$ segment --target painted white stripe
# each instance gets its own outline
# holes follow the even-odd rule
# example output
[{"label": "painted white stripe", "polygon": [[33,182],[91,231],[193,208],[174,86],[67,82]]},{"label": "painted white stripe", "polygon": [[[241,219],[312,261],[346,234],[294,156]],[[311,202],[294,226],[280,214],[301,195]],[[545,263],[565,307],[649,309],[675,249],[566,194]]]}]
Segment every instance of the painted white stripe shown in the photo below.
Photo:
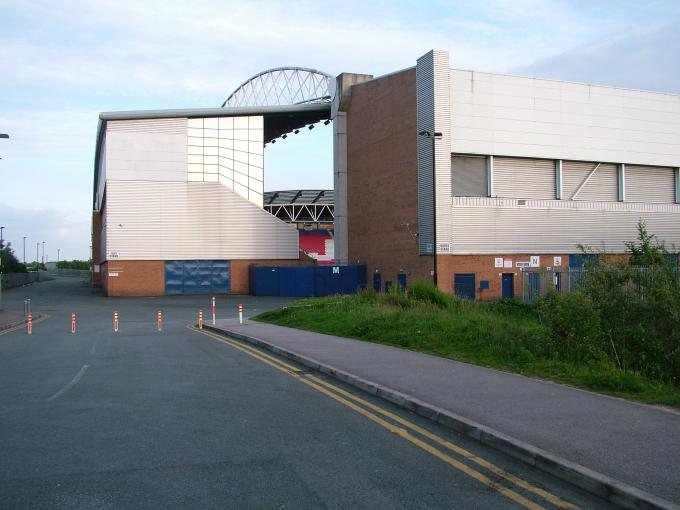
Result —
[{"label": "painted white stripe", "polygon": [[77,384],[82,377],[90,365],[83,365],[79,371],[72,380],[61,389],[53,395],[46,400],[52,401],[58,398],[66,392],[72,387]]}]

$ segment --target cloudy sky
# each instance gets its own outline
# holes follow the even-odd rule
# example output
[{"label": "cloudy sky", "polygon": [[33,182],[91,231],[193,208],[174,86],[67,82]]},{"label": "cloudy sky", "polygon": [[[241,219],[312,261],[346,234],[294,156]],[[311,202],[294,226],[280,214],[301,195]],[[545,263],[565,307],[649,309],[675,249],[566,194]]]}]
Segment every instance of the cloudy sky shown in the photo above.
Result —
[{"label": "cloudy sky", "polygon": [[[680,93],[680,1],[573,0],[408,1],[279,2],[217,1],[69,0],[0,0],[0,133],[10,133],[10,140],[0,139],[0,225],[21,259],[23,236],[27,236],[26,258],[33,261],[37,242],[46,241],[45,258],[56,259],[58,247],[62,258],[88,258],[94,146],[99,111],[220,106],[229,93],[250,76],[268,68],[287,65],[312,67],[334,74],[346,71],[379,75],[414,65],[417,58],[431,48],[448,49],[453,67],[553,78]],[[266,189],[332,187],[331,128],[322,127],[266,149]]]}]

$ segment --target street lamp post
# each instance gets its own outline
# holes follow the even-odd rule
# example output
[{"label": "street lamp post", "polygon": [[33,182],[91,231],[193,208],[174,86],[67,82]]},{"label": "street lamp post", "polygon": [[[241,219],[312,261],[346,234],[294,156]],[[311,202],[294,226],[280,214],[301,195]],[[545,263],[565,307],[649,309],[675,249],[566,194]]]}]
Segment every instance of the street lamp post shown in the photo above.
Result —
[{"label": "street lamp post", "polygon": [[44,253],[45,245],[45,241],[42,241],[42,263],[44,266],[45,260],[45,251]]},{"label": "street lamp post", "polygon": [[23,261],[24,267],[26,264],[26,242],[27,236],[23,236]]},{"label": "street lamp post", "polygon": [[433,237],[432,241],[433,253],[433,269],[432,273],[433,279],[433,283],[436,287],[438,286],[437,273],[437,241],[436,218],[436,173],[435,140],[442,138],[442,132],[419,131],[419,135],[431,140],[432,144],[432,221]]}]

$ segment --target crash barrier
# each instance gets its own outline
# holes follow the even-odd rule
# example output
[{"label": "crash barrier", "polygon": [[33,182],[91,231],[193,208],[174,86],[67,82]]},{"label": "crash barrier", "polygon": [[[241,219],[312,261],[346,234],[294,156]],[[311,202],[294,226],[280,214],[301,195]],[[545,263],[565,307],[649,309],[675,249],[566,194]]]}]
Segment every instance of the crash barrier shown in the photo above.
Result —
[{"label": "crash barrier", "polygon": [[250,287],[252,295],[261,296],[280,296],[303,297],[324,296],[338,294],[351,294],[366,287],[366,267],[362,265],[330,266],[265,266],[251,265],[250,270]]}]

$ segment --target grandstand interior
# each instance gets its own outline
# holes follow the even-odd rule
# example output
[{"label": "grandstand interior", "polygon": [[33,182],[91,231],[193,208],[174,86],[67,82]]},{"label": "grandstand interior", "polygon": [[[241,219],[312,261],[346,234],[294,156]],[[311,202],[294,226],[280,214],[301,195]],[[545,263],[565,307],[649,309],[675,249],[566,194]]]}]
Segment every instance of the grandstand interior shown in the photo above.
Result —
[{"label": "grandstand interior", "polygon": [[279,219],[295,226],[299,234],[299,247],[308,255],[316,260],[320,264],[334,264],[334,213],[333,190],[283,190],[265,192],[263,203],[264,209]]}]

